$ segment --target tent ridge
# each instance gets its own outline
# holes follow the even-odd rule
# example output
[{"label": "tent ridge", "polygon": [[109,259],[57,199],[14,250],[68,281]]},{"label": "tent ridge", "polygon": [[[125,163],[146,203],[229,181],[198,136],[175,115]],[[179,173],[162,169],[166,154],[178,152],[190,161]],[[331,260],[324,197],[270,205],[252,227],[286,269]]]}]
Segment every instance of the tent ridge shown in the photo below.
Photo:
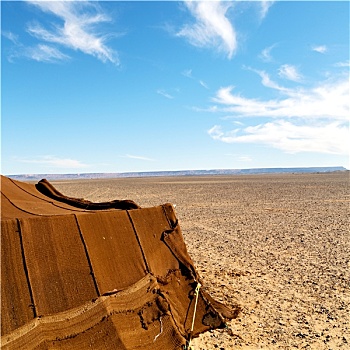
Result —
[{"label": "tent ridge", "polygon": [[50,198],[73,206],[81,209],[90,210],[95,210],[118,209],[122,210],[137,209],[141,207],[131,200],[112,200],[114,201],[96,203],[80,198],[75,198],[66,196],[59,192],[50,182],[45,179],[41,179],[35,186],[38,191],[46,196]]}]

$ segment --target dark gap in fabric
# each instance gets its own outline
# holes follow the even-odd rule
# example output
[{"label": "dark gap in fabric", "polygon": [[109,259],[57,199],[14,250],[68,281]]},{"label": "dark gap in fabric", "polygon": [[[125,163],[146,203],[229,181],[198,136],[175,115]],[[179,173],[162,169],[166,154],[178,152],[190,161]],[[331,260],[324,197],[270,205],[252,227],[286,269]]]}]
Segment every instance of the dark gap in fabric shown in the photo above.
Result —
[{"label": "dark gap in fabric", "polygon": [[186,270],[189,274],[196,282],[199,278],[198,274],[194,267],[193,263],[189,257],[184,243],[182,243],[179,236],[182,235],[178,231],[179,229],[177,225],[174,229],[164,231],[161,238],[171,252],[174,256]]},{"label": "dark gap in fabric", "polygon": [[146,258],[145,253],[142,246],[138,235],[133,221],[130,215],[129,211],[127,211],[128,216],[137,240],[139,246],[145,263],[146,267],[148,273],[152,273],[150,269],[149,265]]},{"label": "dark gap in fabric", "polygon": [[181,334],[185,339],[186,337],[186,333],[184,333],[182,329],[179,326],[179,322],[176,318],[172,309],[172,307],[170,303],[169,302],[167,294],[166,296],[166,291],[162,291],[159,287],[158,289],[154,291],[165,300],[167,301],[168,305],[169,314],[172,320],[175,327],[179,334]]},{"label": "dark gap in fabric", "polygon": [[23,263],[24,270],[28,287],[31,303],[31,310],[32,308],[34,318],[38,317],[37,316],[37,314],[36,307],[34,301],[33,293],[29,277],[28,270],[26,262],[25,254],[24,250],[22,232],[20,222],[20,220],[16,218],[17,222],[18,232],[20,240],[21,251]]},{"label": "dark gap in fabric", "polygon": [[[194,300],[194,295],[195,287],[197,284],[198,283],[193,283],[194,286],[190,293],[189,297],[190,301],[187,308],[184,320],[184,322],[185,326],[188,321],[191,323],[192,319],[191,320],[189,320],[190,314],[191,307]],[[190,332],[188,335],[188,337],[192,337],[192,333]],[[193,317],[196,315],[190,315]]]},{"label": "dark gap in fabric", "polygon": [[90,270],[90,274],[92,278],[96,292],[98,296],[101,296],[97,283],[90,258],[88,252],[86,244],[80,227],[76,214],[73,214],[78,228],[79,233],[84,249],[85,254],[87,259]]}]

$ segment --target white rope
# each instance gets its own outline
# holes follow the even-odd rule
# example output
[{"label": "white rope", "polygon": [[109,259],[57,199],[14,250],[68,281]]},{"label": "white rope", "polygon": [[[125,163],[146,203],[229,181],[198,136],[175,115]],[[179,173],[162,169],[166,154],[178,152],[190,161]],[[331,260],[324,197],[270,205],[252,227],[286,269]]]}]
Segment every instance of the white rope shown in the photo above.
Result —
[{"label": "white rope", "polygon": [[161,316],[159,320],[160,322],[160,333],[156,335],[153,341],[154,342],[155,342],[157,338],[161,335],[163,331],[162,318]]},{"label": "white rope", "polygon": [[192,349],[190,344],[191,344],[192,337],[192,333],[194,328],[196,314],[198,301],[199,296],[199,292],[201,285],[198,281],[196,286],[194,294],[195,296],[195,302],[193,316],[191,328],[190,337],[188,343],[188,347],[186,348],[190,350]]}]

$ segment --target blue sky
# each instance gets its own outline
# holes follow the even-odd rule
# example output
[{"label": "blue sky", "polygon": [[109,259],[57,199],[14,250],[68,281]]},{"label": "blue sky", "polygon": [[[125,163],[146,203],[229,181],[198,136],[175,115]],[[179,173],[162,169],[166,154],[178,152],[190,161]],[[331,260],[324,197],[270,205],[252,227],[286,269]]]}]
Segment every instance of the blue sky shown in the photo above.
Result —
[{"label": "blue sky", "polygon": [[2,143],[2,174],[117,172],[198,169],[225,169],[271,167],[342,166],[349,168],[349,2],[259,1],[204,1],[85,2],[1,1],[2,104],[1,119]]}]

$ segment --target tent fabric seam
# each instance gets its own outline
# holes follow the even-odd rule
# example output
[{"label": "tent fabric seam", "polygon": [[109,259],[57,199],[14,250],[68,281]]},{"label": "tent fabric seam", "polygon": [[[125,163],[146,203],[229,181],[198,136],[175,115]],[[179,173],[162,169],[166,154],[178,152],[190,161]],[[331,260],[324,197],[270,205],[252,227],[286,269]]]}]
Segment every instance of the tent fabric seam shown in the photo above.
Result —
[{"label": "tent fabric seam", "polygon": [[23,243],[23,238],[21,224],[20,219],[17,218],[16,221],[17,221],[17,225],[20,242],[21,253],[22,257],[23,267],[29,292],[33,314],[33,318],[37,317],[37,313],[36,306],[34,300],[34,294],[32,288],[27,265],[25,251]]},{"label": "tent fabric seam", "polygon": [[76,214],[73,214],[76,222],[79,233],[80,239],[81,239],[84,250],[84,252],[86,256],[90,270],[90,274],[92,278],[96,292],[98,296],[101,296],[95,276],[91,260],[89,254],[87,246],[85,241],[83,235],[78,219]]},{"label": "tent fabric seam", "polygon": [[42,198],[34,194],[29,192],[25,189],[18,185],[15,181],[10,178],[9,179],[16,187],[25,192],[31,196],[39,199],[46,202],[53,204],[52,202],[44,198]]},{"label": "tent fabric seam", "polygon": [[[17,209],[28,214],[29,214],[41,217],[44,216],[48,216],[44,214],[45,215],[30,212],[21,208],[14,203],[2,192],[2,195]],[[63,215],[65,215],[64,213]]]},{"label": "tent fabric seam", "polygon": [[137,242],[139,246],[145,263],[146,268],[148,273],[151,273],[151,270],[146,258],[146,256],[142,246],[135,226],[131,216],[129,212],[129,210],[126,210],[128,217],[133,229],[134,233],[136,237]]},{"label": "tent fabric seam", "polygon": [[[35,216],[41,217],[58,216],[62,216],[69,215],[68,213],[64,214],[41,214],[26,210],[22,208],[17,205],[12,201],[2,192],[2,195],[17,209],[28,214]],[[54,206],[63,209],[68,211],[66,212],[70,212],[70,214],[74,214],[76,212],[83,212],[87,213],[89,211],[83,210],[73,210],[69,208],[64,208],[66,207],[59,206],[52,202],[44,200],[39,197],[34,196],[32,197],[38,198],[38,199],[53,205]],[[22,190],[27,193],[29,193],[28,192],[22,189],[20,190]]]}]

